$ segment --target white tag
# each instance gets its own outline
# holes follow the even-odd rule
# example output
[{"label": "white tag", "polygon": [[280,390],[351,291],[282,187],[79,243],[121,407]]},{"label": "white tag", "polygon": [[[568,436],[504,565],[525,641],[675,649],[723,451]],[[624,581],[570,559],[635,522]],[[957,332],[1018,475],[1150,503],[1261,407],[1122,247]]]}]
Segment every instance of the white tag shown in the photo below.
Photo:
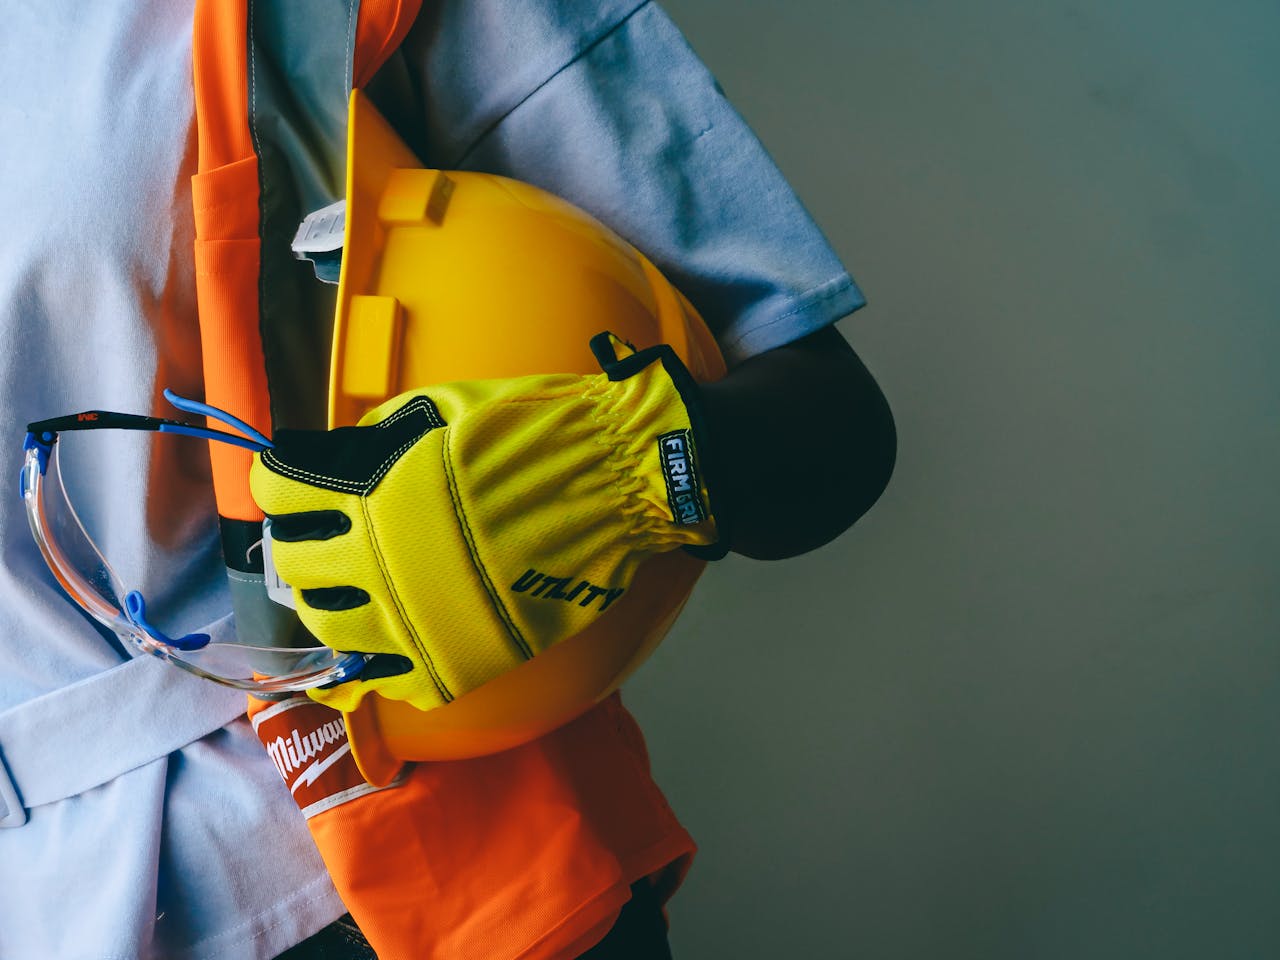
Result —
[{"label": "white tag", "polygon": [[324,252],[341,251],[344,241],[345,215],[345,198],[308,214],[300,224],[291,243],[291,247],[295,255],[314,252]]},{"label": "white tag", "polygon": [[336,285],[339,281],[344,237],[345,215],[345,200],[341,200],[307,215],[299,226],[291,245],[295,259],[311,261],[317,278],[324,282]]},{"label": "white tag", "polygon": [[263,531],[262,546],[265,581],[268,596],[272,601],[292,609],[296,609],[296,603],[291,587],[281,579],[274,566],[271,532],[271,518],[264,518],[262,527]]}]

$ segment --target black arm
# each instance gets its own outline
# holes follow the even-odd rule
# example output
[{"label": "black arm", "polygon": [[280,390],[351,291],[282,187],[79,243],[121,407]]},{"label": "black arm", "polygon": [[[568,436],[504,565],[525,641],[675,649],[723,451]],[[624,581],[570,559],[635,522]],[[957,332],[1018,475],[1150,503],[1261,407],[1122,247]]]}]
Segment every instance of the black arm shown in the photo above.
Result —
[{"label": "black arm", "polygon": [[716,509],[726,515],[732,551],[758,559],[779,559],[807,552],[835,538],[870,508],[887,486],[896,458],[896,432],[888,404],[872,376],[837,329],[829,326],[800,340],[749,359],[731,370],[725,379],[702,387],[708,437],[716,463]]}]

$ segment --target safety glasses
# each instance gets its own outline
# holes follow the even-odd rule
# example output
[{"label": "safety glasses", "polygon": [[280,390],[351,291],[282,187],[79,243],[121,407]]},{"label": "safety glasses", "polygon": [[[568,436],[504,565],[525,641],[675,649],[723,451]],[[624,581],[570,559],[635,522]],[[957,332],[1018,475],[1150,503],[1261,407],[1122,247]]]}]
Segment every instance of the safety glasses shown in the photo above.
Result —
[{"label": "safety glasses", "polygon": [[[150,621],[145,600],[139,591],[126,588],[88,533],[68,497],[58,453],[61,433],[90,430],[122,430],[147,431],[213,440],[259,451],[271,447],[271,441],[246,423],[217,408],[179,397],[166,389],[165,398],[182,412],[202,415],[235,429],[235,433],[161,418],[94,410],[28,424],[20,488],[32,533],[51,571],[71,598],[100,623],[138,649],[206,679],[260,694],[280,694],[341,682],[357,675],[368,661],[364,655],[331,650],[301,630],[290,631],[286,645],[253,642],[251,638],[220,640],[200,631],[174,636]],[[299,634],[313,643],[298,646],[296,638]]]}]

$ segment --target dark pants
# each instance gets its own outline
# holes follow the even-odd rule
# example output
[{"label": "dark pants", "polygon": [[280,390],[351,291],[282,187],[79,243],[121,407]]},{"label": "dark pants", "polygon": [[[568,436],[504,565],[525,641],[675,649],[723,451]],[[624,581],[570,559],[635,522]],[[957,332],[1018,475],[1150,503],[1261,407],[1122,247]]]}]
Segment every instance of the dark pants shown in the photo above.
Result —
[{"label": "dark pants", "polygon": [[[578,960],[671,960],[665,921],[656,897],[647,881],[640,881],[632,886],[632,898],[623,907],[615,923],[603,940],[581,956]],[[377,960],[376,955],[350,917],[346,916],[279,956],[276,960]]]}]

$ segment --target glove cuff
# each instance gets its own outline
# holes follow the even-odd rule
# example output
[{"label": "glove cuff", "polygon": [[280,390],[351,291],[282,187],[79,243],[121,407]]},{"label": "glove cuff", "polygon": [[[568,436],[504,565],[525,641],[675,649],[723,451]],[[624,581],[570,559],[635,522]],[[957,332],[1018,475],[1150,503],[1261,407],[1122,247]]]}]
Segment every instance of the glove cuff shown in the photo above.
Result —
[{"label": "glove cuff", "polygon": [[617,450],[620,482],[628,485],[628,500],[638,504],[643,536],[651,542],[677,544],[703,560],[719,559],[729,551],[725,523],[711,494],[715,487],[715,466],[710,451],[699,386],[670,345],[660,344],[638,351],[609,332],[595,335],[589,345],[607,379],[596,405]]}]

